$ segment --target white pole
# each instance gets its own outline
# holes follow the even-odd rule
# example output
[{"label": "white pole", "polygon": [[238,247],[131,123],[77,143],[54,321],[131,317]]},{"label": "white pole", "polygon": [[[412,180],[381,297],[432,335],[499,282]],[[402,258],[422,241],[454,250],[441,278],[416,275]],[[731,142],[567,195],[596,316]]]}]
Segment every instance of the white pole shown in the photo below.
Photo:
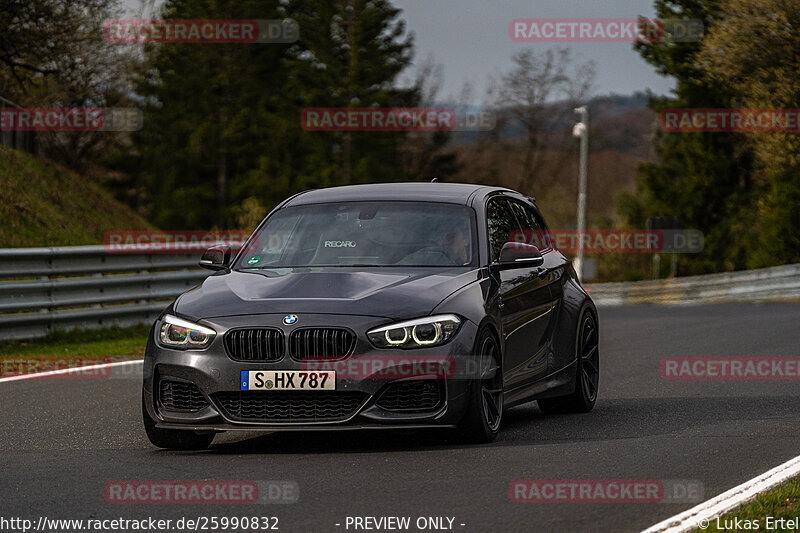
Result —
[{"label": "white pole", "polygon": [[575,109],[575,111],[580,117],[581,121],[574,126],[573,135],[580,138],[580,151],[579,184],[577,216],[578,244],[577,256],[574,265],[579,280],[583,280],[583,265],[584,253],[583,240],[582,236],[586,228],[586,209],[588,158],[588,110],[585,105]]}]

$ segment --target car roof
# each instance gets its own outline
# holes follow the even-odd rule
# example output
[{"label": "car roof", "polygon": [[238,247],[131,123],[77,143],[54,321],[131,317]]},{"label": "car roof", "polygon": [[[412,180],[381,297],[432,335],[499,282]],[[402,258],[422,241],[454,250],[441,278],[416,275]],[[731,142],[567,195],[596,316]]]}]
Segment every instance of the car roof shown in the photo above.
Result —
[{"label": "car roof", "polygon": [[509,189],[475,184],[428,182],[407,182],[403,183],[388,183],[351,185],[312,190],[301,193],[289,199],[283,207],[309,204],[354,201],[390,201],[394,200],[411,201],[424,201],[454,203],[465,205],[469,203],[470,198],[477,193],[482,197],[494,191],[516,192]]}]

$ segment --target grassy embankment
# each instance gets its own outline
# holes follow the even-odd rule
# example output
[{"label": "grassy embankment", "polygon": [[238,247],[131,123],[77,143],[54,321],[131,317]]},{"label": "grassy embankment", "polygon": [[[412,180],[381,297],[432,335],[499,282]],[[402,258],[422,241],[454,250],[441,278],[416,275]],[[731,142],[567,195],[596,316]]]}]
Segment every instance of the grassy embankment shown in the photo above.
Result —
[{"label": "grassy embankment", "polygon": [[[152,225],[134,211],[116,200],[111,193],[94,181],[46,160],[0,145],[0,221],[0,248],[59,246],[102,244],[106,231],[130,229],[153,229]],[[9,357],[82,358],[90,359],[142,357],[149,326],[137,326],[130,328],[115,328],[95,331],[55,332],[45,338],[26,341],[0,341],[0,359]]]}]

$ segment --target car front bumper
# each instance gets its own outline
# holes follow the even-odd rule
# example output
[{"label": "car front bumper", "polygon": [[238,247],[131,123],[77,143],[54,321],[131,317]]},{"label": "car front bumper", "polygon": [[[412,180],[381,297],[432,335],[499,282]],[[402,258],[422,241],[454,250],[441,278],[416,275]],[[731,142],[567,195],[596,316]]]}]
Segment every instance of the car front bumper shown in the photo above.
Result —
[{"label": "car front bumper", "polygon": [[[287,340],[294,327],[282,324],[283,313],[207,319],[199,322],[217,331],[217,336],[206,350],[176,350],[163,347],[156,340],[159,322],[155,324],[148,342],[144,364],[143,399],[147,412],[160,428],[206,431],[257,430],[300,430],[451,427],[461,420],[467,405],[467,392],[478,369],[473,352],[477,326],[465,319],[454,337],[444,346],[414,350],[376,349],[367,339],[364,332],[391,322],[384,318],[351,315],[307,314],[301,316],[302,327],[345,327],[356,333],[356,342],[352,354],[340,360],[313,367],[321,363],[295,360],[287,354],[280,361],[268,362],[237,361],[228,356],[223,340],[226,332],[234,328],[269,327],[282,330]],[[315,368],[337,370],[335,391],[240,391],[241,372],[247,370],[310,370]],[[162,382],[178,383],[174,390],[195,386],[202,398],[194,391],[198,406],[193,409],[176,409],[165,406],[161,396]],[[426,400],[423,405],[415,405],[415,391],[423,391]],[[277,412],[282,414],[274,418],[268,414]]]}]

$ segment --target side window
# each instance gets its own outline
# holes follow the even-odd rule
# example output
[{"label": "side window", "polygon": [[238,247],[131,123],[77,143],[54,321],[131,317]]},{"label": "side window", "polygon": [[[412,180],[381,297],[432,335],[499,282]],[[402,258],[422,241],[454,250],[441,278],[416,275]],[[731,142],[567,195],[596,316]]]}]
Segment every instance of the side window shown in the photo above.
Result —
[{"label": "side window", "polygon": [[513,208],[523,230],[524,242],[537,246],[540,250],[553,249],[553,241],[552,237],[544,224],[543,220],[536,210],[529,206],[522,203],[511,201]]},{"label": "side window", "polygon": [[487,208],[487,225],[491,255],[493,261],[497,260],[503,245],[512,237],[512,232],[517,232],[519,228],[516,220],[507,200],[503,199],[493,199],[489,201]]},{"label": "side window", "polygon": [[515,214],[523,230],[529,231],[534,230],[540,230],[542,229],[531,209],[516,201],[510,201]]}]

